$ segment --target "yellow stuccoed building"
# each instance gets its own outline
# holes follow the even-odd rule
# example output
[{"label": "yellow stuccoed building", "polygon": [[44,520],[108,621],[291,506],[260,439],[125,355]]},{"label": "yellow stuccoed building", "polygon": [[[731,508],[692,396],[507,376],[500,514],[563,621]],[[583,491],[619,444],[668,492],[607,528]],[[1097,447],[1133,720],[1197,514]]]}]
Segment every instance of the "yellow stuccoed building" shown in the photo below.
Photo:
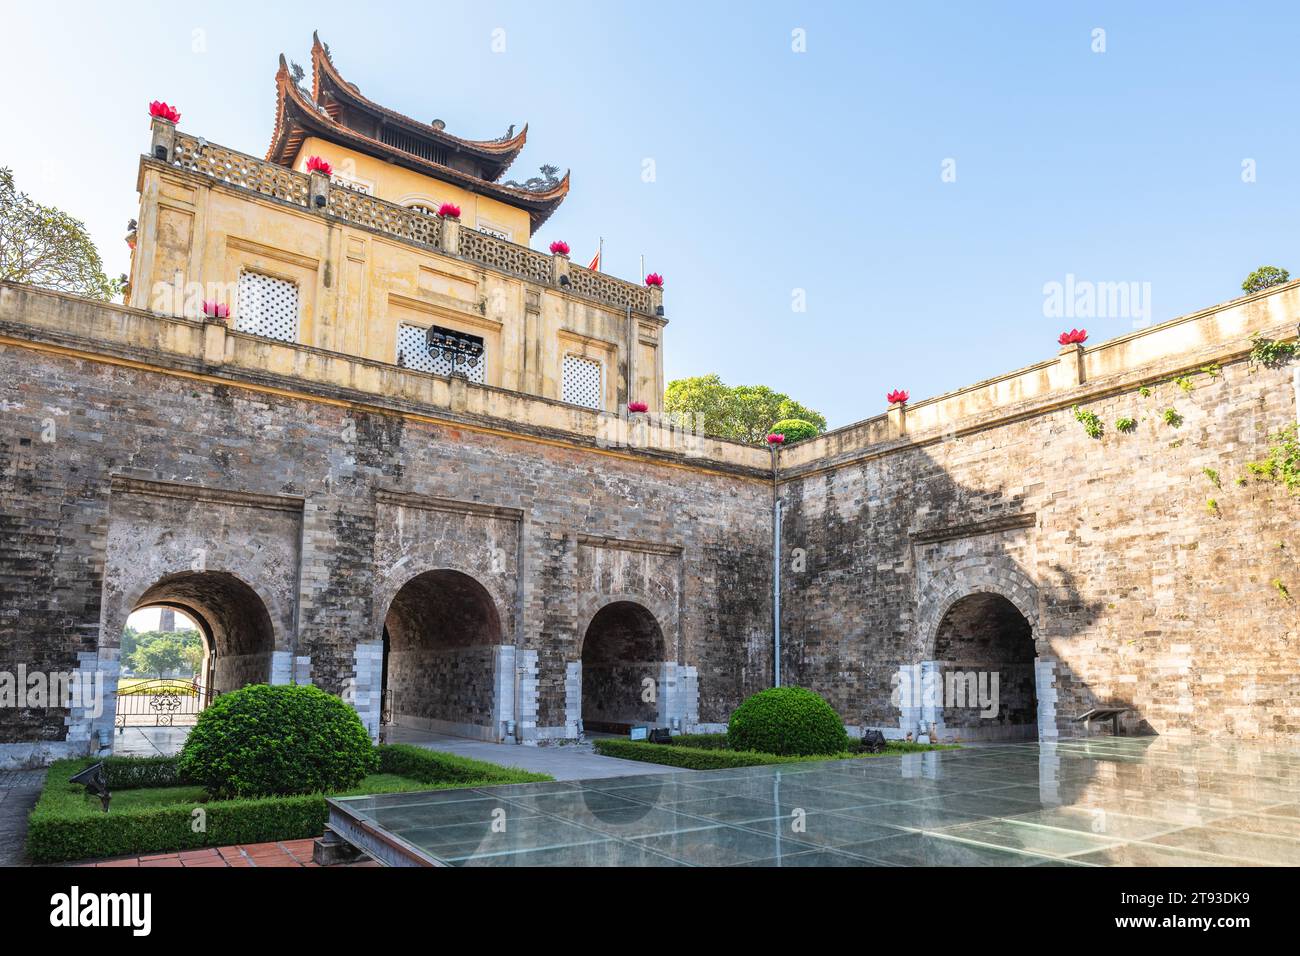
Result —
[{"label": "yellow stuccoed building", "polygon": [[424,124],[372,102],[340,75],[318,37],[313,44],[311,91],[301,89],[281,56],[273,139],[264,160],[183,132],[166,119],[154,118],[152,152],[141,160],[138,188],[141,200],[127,303],[137,308],[199,320],[214,303],[229,309],[229,330],[456,378],[608,412],[638,400],[658,411],[664,389],[662,355],[664,316],[661,289],[620,280],[528,246],[532,233],[554,213],[569,191],[569,176],[542,175],[521,183],[501,182],[527,140],[527,129],[485,142],[450,135],[439,120]]}]

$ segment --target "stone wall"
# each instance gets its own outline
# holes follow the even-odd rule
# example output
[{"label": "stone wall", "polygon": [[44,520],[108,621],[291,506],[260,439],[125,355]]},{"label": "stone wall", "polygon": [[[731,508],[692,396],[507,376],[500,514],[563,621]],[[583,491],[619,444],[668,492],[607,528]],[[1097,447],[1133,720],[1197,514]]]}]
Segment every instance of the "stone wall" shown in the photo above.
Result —
[{"label": "stone wall", "polygon": [[[847,721],[906,733],[890,682],[900,666],[942,658],[935,637],[959,599],[977,591],[1002,594],[1031,628],[1037,657],[1040,734],[1080,732],[1069,719],[1100,703],[1128,706],[1127,731],[1294,738],[1300,733],[1300,668],[1295,650],[1300,634],[1296,605],[1274,583],[1300,584],[1295,531],[1300,502],[1279,484],[1251,478],[1246,463],[1268,456],[1271,435],[1298,418],[1292,368],[1267,368],[1247,360],[1245,336],[1218,349],[1222,369],[1198,371],[1217,356],[1207,350],[1079,388],[1050,404],[1003,409],[1000,414],[863,448],[858,456],[796,469],[783,484],[783,662],[788,680],[824,691]],[[1103,436],[1091,439],[1075,416],[1075,401],[1104,422]],[[1137,419],[1131,433],[1115,429],[1119,418]]]},{"label": "stone wall", "polygon": [[[270,372],[237,371],[162,347],[190,340],[188,327],[128,310],[8,286],[0,287],[0,379],[9,384],[0,439],[1,580],[5,581],[0,667],[77,668],[82,655],[115,649],[124,616],[196,547],[205,549],[202,573],[247,583],[265,608],[284,675],[347,695],[364,681],[370,708],[378,702],[369,657],[360,665],[357,649],[380,641],[388,608],[402,584],[427,571],[455,568],[482,584],[499,611],[503,640],[518,647],[518,718],[536,737],[577,732],[566,684],[592,604],[638,599],[656,613],[680,664],[740,659],[765,643],[770,611],[768,519],[770,483],[759,471],[666,449],[643,450],[533,426],[510,428],[506,422]],[[765,686],[766,669],[701,668],[701,694],[719,720],[744,696]],[[0,708],[0,741],[63,740],[67,713]],[[115,516],[144,487],[181,488],[194,500],[171,499],[147,533],[132,538]],[[590,436],[592,411],[568,409]],[[126,323],[136,330],[130,340],[106,344]],[[485,708],[477,692],[466,706],[476,721]],[[47,418],[58,422],[50,442],[40,438]],[[215,604],[214,593],[191,591],[190,599]],[[589,559],[591,552],[653,557]]]},{"label": "stone wall", "polygon": [[434,727],[453,725],[492,728],[495,698],[494,671],[496,648],[491,645],[449,649],[415,649],[390,652],[388,686],[392,692],[394,713],[398,723],[420,727]]},{"label": "stone wall", "polygon": [[[271,655],[270,679],[308,681],[353,700],[375,728],[384,626],[403,587],[433,572],[465,575],[486,595],[476,607],[494,626],[456,626],[483,639],[456,649],[498,648],[465,694],[447,684],[430,708],[498,726],[514,720],[524,741],[575,735],[584,694],[602,679],[583,672],[584,638],[601,609],[620,602],[644,610],[660,629],[662,653],[623,655],[622,661],[655,661],[675,686],[654,717],[719,726],[742,697],[771,684],[771,479],[765,451],[628,423],[622,418],[233,333],[219,327],[0,284],[0,380],[6,383],[0,433],[0,671],[100,669],[116,678],[119,627],[132,608],[153,599],[196,608],[213,627],[219,655]],[[1128,730],[1294,739],[1300,735],[1297,610],[1296,495],[1246,474],[1246,463],[1267,455],[1271,434],[1297,418],[1295,371],[1248,362],[1251,332],[1294,338],[1300,290],[1295,283],[849,427],[781,451],[783,676],[825,694],[851,726],[879,726],[894,734],[963,722],[944,707],[899,708],[892,681],[905,665],[933,674],[969,655],[944,649],[965,597],[999,594],[1030,629],[1039,737],[1078,732],[1068,718],[1102,702],[1129,706]],[[59,707],[0,707],[0,739],[33,754],[89,745],[97,719]],[[438,630],[414,605],[398,616],[425,637]],[[973,657],[1018,669],[1011,683],[1027,697],[1026,661]],[[1099,415],[1103,436],[1088,438],[1074,406]],[[1115,429],[1121,416],[1138,420],[1130,433]]]}]

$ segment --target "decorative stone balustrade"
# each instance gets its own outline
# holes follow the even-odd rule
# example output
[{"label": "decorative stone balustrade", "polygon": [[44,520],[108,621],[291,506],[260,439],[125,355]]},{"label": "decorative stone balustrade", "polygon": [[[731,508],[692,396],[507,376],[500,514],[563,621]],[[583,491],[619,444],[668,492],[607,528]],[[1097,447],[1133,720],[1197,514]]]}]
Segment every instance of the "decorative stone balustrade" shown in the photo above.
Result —
[{"label": "decorative stone balustrade", "polygon": [[163,160],[159,148],[166,152],[165,160],[173,166],[365,228],[467,260],[542,285],[554,287],[583,298],[648,315],[662,315],[662,290],[648,288],[570,263],[567,257],[543,253],[416,210],[320,180],[321,186],[314,194],[311,176],[182,133],[165,121],[154,121],[154,158]]}]

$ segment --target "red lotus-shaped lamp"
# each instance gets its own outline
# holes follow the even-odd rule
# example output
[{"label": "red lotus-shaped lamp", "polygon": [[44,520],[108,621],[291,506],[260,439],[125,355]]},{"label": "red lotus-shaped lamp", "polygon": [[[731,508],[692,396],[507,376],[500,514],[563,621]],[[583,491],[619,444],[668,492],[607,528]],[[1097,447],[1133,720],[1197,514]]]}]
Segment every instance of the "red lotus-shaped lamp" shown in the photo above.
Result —
[{"label": "red lotus-shaped lamp", "polygon": [[570,255],[570,245],[566,242],[562,240],[556,240],[550,244],[549,249],[552,254],[566,256]]},{"label": "red lotus-shaped lamp", "polygon": [[643,413],[648,411],[648,403],[641,401],[632,401],[627,404],[628,411],[632,413]]},{"label": "red lotus-shaped lamp", "polygon": [[771,433],[766,436],[766,442],[771,446],[778,446],[783,444],[785,440],[785,435],[778,433]]},{"label": "red lotus-shaped lamp", "polygon": [[179,122],[181,115],[179,111],[174,107],[162,101],[154,101],[149,104],[149,112],[152,117],[163,119],[168,121],[174,124]]},{"label": "red lotus-shaped lamp", "polygon": [[662,275],[655,273],[651,273],[645,277],[645,284],[650,287],[663,288],[664,282]]},{"label": "red lotus-shaped lamp", "polygon": [[891,405],[906,403],[910,397],[908,391],[899,389],[895,389],[886,394],[887,402]]},{"label": "red lotus-shaped lamp", "polygon": [[202,304],[202,311],[204,316],[211,318],[226,320],[229,316],[229,306],[215,301],[204,301]]},{"label": "red lotus-shaped lamp", "polygon": [[309,172],[318,172],[328,177],[332,174],[332,167],[330,163],[318,156],[313,155],[307,159],[306,167]]},{"label": "red lotus-shaped lamp", "polygon": [[1082,329],[1073,329],[1069,331],[1061,333],[1058,339],[1059,344],[1063,346],[1082,344],[1087,340],[1088,336],[1087,331]]},{"label": "red lotus-shaped lamp", "polygon": [[444,218],[459,219],[461,214],[461,209],[458,205],[451,203],[442,203],[438,210],[438,216]]}]

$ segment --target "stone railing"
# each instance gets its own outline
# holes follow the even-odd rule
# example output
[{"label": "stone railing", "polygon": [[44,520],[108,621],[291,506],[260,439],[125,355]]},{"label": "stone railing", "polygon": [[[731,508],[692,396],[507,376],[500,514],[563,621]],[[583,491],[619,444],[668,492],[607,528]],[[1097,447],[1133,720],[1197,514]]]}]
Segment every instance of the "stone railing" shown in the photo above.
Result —
[{"label": "stone railing", "polygon": [[309,177],[277,165],[200,140],[188,135],[176,132],[175,145],[170,154],[171,163],[184,169],[214,178],[226,183],[248,189],[285,201],[306,207],[308,203]]},{"label": "stone railing", "polygon": [[152,156],[185,170],[243,188],[369,229],[440,251],[539,284],[556,287],[583,298],[648,315],[662,315],[662,290],[645,287],[573,264],[564,256],[547,254],[438,217],[337,185],[320,173],[306,174],[207,142],[179,131],[165,120],[154,119]]},{"label": "stone railing", "polygon": [[649,287],[639,286],[614,278],[600,272],[571,264],[569,268],[570,287],[576,294],[613,303],[644,313],[654,314],[653,293]]},{"label": "stone railing", "polygon": [[550,284],[553,276],[552,256],[538,252],[527,247],[491,236],[471,228],[462,228],[460,232],[459,247],[460,254],[465,257],[523,277],[542,284]]},{"label": "stone railing", "polygon": [[420,211],[381,200],[332,183],[329,187],[327,208],[331,214],[349,221],[393,236],[436,248],[440,246],[441,222],[439,218]]}]

